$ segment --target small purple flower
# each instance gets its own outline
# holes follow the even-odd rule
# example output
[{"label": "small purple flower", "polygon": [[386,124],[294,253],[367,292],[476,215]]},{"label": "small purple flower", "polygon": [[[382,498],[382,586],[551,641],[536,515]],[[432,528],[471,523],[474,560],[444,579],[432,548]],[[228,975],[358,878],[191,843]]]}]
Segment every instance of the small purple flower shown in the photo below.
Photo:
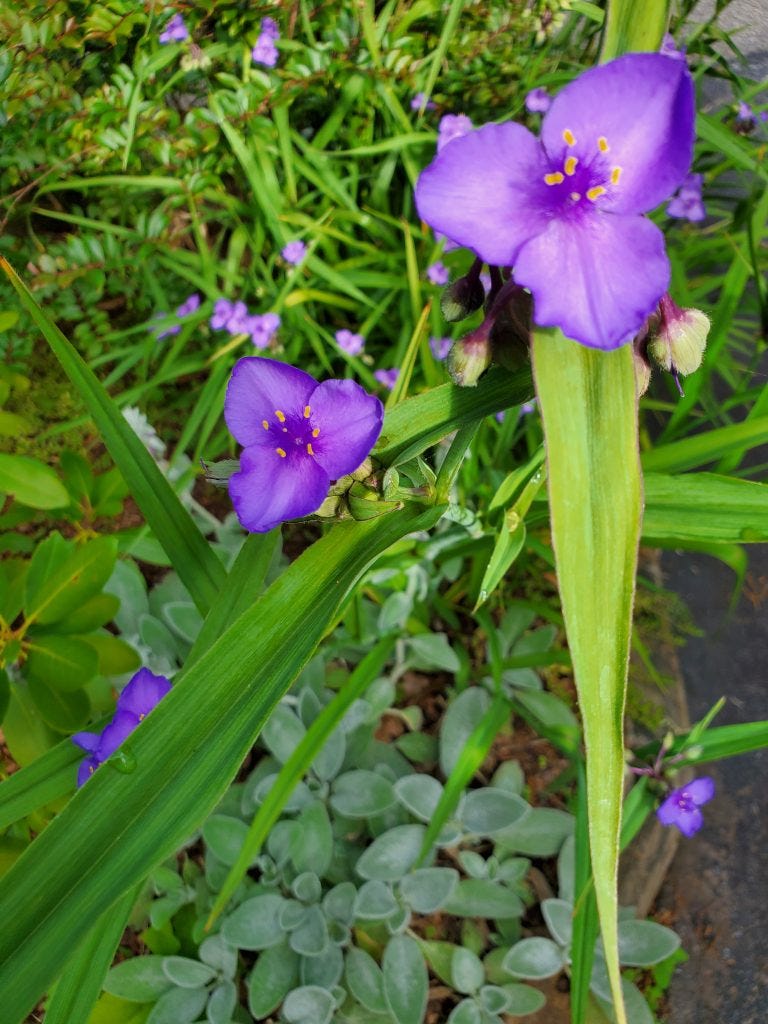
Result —
[{"label": "small purple flower", "polygon": [[398,368],[391,368],[389,369],[379,369],[374,372],[373,376],[377,381],[389,390],[393,389],[400,373]]},{"label": "small purple flower", "polygon": [[473,131],[474,126],[470,118],[462,114],[458,115],[446,114],[441,118],[438,128],[438,132],[437,149],[438,153],[453,140],[463,137]]},{"label": "small purple flower", "polygon": [[132,677],[119,696],[114,716],[101,733],[79,732],[71,737],[72,741],[89,755],[80,764],[77,776],[77,787],[82,786],[100,765],[112,755],[129,735],[171,689],[171,683],[165,677],[156,675],[146,668],[142,668]]},{"label": "small purple flower", "polygon": [[440,261],[436,261],[427,268],[426,275],[429,281],[436,286],[442,286],[447,284],[449,280],[449,269]]},{"label": "small purple flower", "polygon": [[230,334],[234,335],[250,333],[250,314],[247,306],[243,301],[238,301],[233,305],[228,319],[225,325]]},{"label": "small purple flower", "polygon": [[252,49],[251,54],[253,62],[259,64],[269,67],[275,67],[279,58],[279,54],[274,42],[274,38],[267,34],[261,34]]},{"label": "small purple flower", "polygon": [[300,240],[293,240],[286,244],[282,250],[281,255],[286,262],[293,265],[297,265],[301,263],[305,257],[307,251],[306,244]]},{"label": "small purple flower", "polygon": [[361,334],[355,333],[345,328],[336,332],[335,339],[340,348],[350,356],[357,356],[363,351],[365,340]]},{"label": "small purple flower", "polygon": [[176,315],[180,318],[186,317],[197,311],[201,304],[201,299],[199,293],[193,293],[177,308]]},{"label": "small purple flower", "polygon": [[667,203],[666,214],[671,217],[696,222],[706,219],[706,210],[702,198],[702,191],[703,175],[695,173],[689,173],[684,180],[675,196]]},{"label": "small purple flower", "polygon": [[280,326],[281,322],[280,316],[274,312],[249,316],[246,322],[246,333],[250,334],[252,342],[256,348],[261,349],[267,348],[274,335]]},{"label": "small purple flower", "polygon": [[273,18],[267,16],[262,19],[260,29],[261,35],[266,36],[276,41],[280,38],[280,32],[278,24]]},{"label": "small purple flower", "polygon": [[507,411],[503,410],[498,412],[494,415],[495,420],[500,424],[504,424],[503,423],[506,417],[506,412]]},{"label": "small purple flower", "polygon": [[233,309],[233,303],[223,298],[216,301],[214,305],[213,312],[209,321],[210,327],[214,330],[218,330],[226,328],[232,315]]},{"label": "small purple flower", "polygon": [[448,337],[430,337],[429,342],[430,349],[434,358],[439,361],[444,360],[448,355],[453,344],[453,339]]},{"label": "small purple flower", "polygon": [[529,415],[535,411],[536,407],[536,398],[521,404],[519,412],[520,416],[524,416]]},{"label": "small purple flower", "polygon": [[675,825],[685,837],[691,837],[702,827],[703,817],[699,807],[711,800],[715,793],[715,783],[711,777],[701,777],[687,785],[673,790],[656,811],[657,817],[663,826]]},{"label": "small purple flower", "polygon": [[248,532],[267,532],[287,520],[308,515],[318,509],[326,497],[330,482],[354,471],[364,461],[380,434],[383,418],[383,404],[352,380],[329,380],[319,383],[305,372],[286,364],[265,358],[245,357],[236,363],[225,396],[225,419],[230,432],[243,447],[239,470],[229,478],[229,492],[237,517]]},{"label": "small purple flower", "polygon": [[529,113],[546,113],[552,102],[552,98],[546,89],[542,87],[538,87],[528,92],[525,99],[525,106]]},{"label": "small purple flower", "polygon": [[668,288],[670,269],[662,232],[645,215],[674,193],[690,167],[694,133],[694,90],[686,63],[654,53],[631,53],[587,71],[560,91],[543,117],[540,139],[516,123],[488,124],[448,144],[421,175],[415,191],[419,217],[493,266],[513,267],[514,281],[533,294],[535,323],[561,328],[566,335],[591,348],[613,349],[633,339]]},{"label": "small purple flower", "polygon": [[415,111],[419,111],[423,107],[425,111],[428,110],[433,110],[436,108],[436,104],[431,100],[426,99],[425,93],[421,92],[417,92],[410,101],[410,108]]},{"label": "small purple flower", "polygon": [[754,123],[755,119],[754,111],[750,105],[744,101],[739,101],[737,111],[735,118],[736,122],[743,125]]},{"label": "small purple flower", "polygon": [[164,44],[175,42],[183,42],[189,38],[189,33],[181,14],[175,13],[166,25],[164,30],[159,37],[159,43]]},{"label": "small purple flower", "polygon": [[678,48],[676,43],[673,37],[670,33],[666,33],[662,41],[659,51],[660,54],[674,59],[685,60],[685,48]]}]

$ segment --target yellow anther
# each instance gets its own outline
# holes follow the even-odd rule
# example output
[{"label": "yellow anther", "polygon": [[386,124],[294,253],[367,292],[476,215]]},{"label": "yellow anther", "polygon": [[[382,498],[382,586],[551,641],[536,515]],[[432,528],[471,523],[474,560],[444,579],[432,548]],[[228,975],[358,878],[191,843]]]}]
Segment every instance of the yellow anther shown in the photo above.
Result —
[{"label": "yellow anther", "polygon": [[311,443],[307,443],[307,450],[308,454],[314,456],[314,452]]},{"label": "yellow anther", "polygon": [[320,428],[314,428],[312,432],[312,436],[316,438],[319,434],[320,432]]},{"label": "yellow anther", "polygon": [[598,139],[598,147],[602,153],[608,152],[609,146],[606,138],[601,135]]},{"label": "yellow anther", "polygon": [[265,430],[269,430],[269,425],[268,421],[265,419],[263,420],[262,421],[262,425]]},{"label": "yellow anther", "polygon": [[564,180],[564,175],[560,172],[555,172],[544,175],[544,180],[547,185],[554,185],[562,183]]},{"label": "yellow anther", "polygon": [[572,146],[575,145],[576,141],[574,136],[570,129],[565,129],[562,134],[563,139],[568,146]]},{"label": "yellow anther", "polygon": [[617,185],[619,181],[622,169],[621,167],[617,166],[612,169],[610,178],[612,185]]},{"label": "yellow anther", "polygon": [[589,189],[586,193],[587,198],[591,201],[593,201],[597,199],[601,196],[606,193],[606,188],[602,186],[596,186]]},{"label": "yellow anther", "polygon": [[285,458],[287,454],[285,450],[279,447],[275,449],[277,453],[281,458]]},{"label": "yellow anther", "polygon": [[581,194],[575,191],[570,193],[570,198],[574,201],[579,201],[581,198]]},{"label": "yellow anther", "polygon": [[571,156],[566,159],[564,166],[565,174],[569,176],[573,176],[578,162],[578,158]]},{"label": "yellow anther", "polygon": [[311,414],[311,409],[309,405],[308,405],[304,407],[304,413],[303,411],[304,418],[309,418]]},{"label": "yellow anther", "polygon": [[144,719],[145,715],[144,713],[139,713],[139,716],[138,714],[139,721],[142,721]]},{"label": "yellow anther", "polygon": [[286,419],[285,415],[282,411],[278,410],[275,410],[275,415],[280,422],[284,423]]}]

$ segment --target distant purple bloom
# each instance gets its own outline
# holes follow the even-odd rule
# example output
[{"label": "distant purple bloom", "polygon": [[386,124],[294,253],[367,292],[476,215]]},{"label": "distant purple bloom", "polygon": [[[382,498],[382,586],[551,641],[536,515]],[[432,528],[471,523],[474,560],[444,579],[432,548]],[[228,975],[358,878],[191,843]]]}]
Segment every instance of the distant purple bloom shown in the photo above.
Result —
[{"label": "distant purple bloom", "polygon": [[355,333],[345,328],[336,332],[335,339],[340,348],[349,355],[353,356],[357,356],[363,351],[365,340],[361,334]]},{"label": "distant purple bloom", "polygon": [[761,111],[759,115],[759,119],[763,122],[768,122],[768,111],[763,110],[765,111]]},{"label": "distant purple bloom", "polygon": [[118,697],[116,710],[112,719],[100,733],[78,732],[71,737],[72,741],[89,755],[80,764],[77,776],[77,786],[82,786],[99,766],[111,756],[128,736],[171,689],[170,681],[162,676],[156,675],[146,668],[141,668],[131,679]]},{"label": "distant purple bloom", "polygon": [[280,38],[280,33],[279,26],[273,18],[267,16],[262,19],[260,29],[262,35],[270,38],[276,41]]},{"label": "distant purple bloom", "polygon": [[433,110],[436,108],[436,104],[431,100],[426,100],[425,94],[422,92],[418,92],[412,97],[410,104],[411,109],[418,112],[423,107],[425,111],[428,110]]},{"label": "distant purple bloom", "polygon": [[531,113],[546,113],[552,102],[552,98],[546,89],[542,87],[537,87],[526,94],[525,103],[525,107]]},{"label": "distant purple bloom", "polygon": [[449,280],[449,269],[440,261],[436,261],[427,268],[426,275],[429,281],[433,284],[439,286],[447,284]]},{"label": "distant purple bloom", "polygon": [[306,256],[307,249],[305,243],[300,240],[293,240],[285,245],[281,253],[284,260],[288,263],[294,265],[300,264]]},{"label": "distant purple bloom", "polygon": [[703,175],[695,173],[689,173],[684,180],[675,196],[667,203],[666,214],[671,217],[696,222],[706,219],[706,210],[702,198],[702,191]]},{"label": "distant purple bloom", "polygon": [[[178,334],[181,329],[181,325],[177,323],[172,323],[164,327],[157,327],[153,328],[156,336],[156,340],[160,341],[170,336]],[[165,319],[169,314],[162,312],[156,315],[155,319]]]},{"label": "distant purple bloom", "polygon": [[446,358],[453,344],[453,339],[448,337],[431,337],[429,340],[430,349],[435,359],[440,361]]},{"label": "distant purple bloom", "polygon": [[750,105],[744,101],[739,101],[735,120],[741,124],[752,124],[755,120],[754,111]]},{"label": "distant purple bloom", "polygon": [[465,136],[472,131],[474,127],[470,118],[462,114],[458,115],[446,114],[441,118],[438,128],[438,132],[437,149],[438,153],[453,140]]},{"label": "distant purple bloom", "polygon": [[189,38],[189,33],[181,14],[176,13],[168,22],[164,30],[159,37],[159,43],[164,44],[175,42],[183,42]]},{"label": "distant purple bloom", "polygon": [[654,310],[669,284],[670,272],[662,231],[643,215],[668,198],[681,183],[691,162],[694,131],[694,91],[686,63],[654,53],[631,53],[588,70],[561,90],[543,118],[540,140],[516,123],[488,124],[448,144],[420,176],[416,189],[417,212],[432,228],[468,248],[490,265],[514,268],[514,281],[533,294],[535,323],[557,327],[580,344],[611,350],[631,340]]},{"label": "distant purple bloom", "polygon": [[678,48],[676,43],[673,37],[670,33],[666,33],[662,41],[659,51],[660,54],[674,59],[685,60],[685,48]]},{"label": "distant purple bloom", "polygon": [[374,372],[373,376],[377,381],[389,390],[392,390],[399,376],[399,368],[392,368],[390,369],[379,369]]},{"label": "distant purple bloom", "polygon": [[221,298],[215,302],[212,315],[209,321],[210,327],[215,330],[225,329],[232,315],[233,305],[229,300]]},{"label": "distant purple bloom", "polygon": [[176,310],[176,315],[180,318],[185,317],[197,311],[201,303],[201,299],[199,294],[193,293]]},{"label": "distant purple bloom", "polygon": [[231,335],[250,333],[249,323],[250,319],[250,314],[247,306],[243,301],[238,301],[233,304],[228,320],[225,325]]},{"label": "distant purple bloom", "polygon": [[521,404],[519,412],[521,416],[529,415],[535,411],[536,407],[536,398]]},{"label": "distant purple bloom", "polygon": [[250,334],[252,342],[256,348],[263,349],[267,347],[281,324],[281,317],[275,313],[266,313],[249,316],[245,323],[245,332]]},{"label": "distant purple bloom", "polygon": [[503,410],[498,412],[494,415],[495,420],[500,424],[502,424],[506,417],[506,412],[507,411]]},{"label": "distant purple bloom", "polygon": [[250,532],[266,532],[285,521],[310,514],[319,508],[327,495],[330,482],[354,471],[364,461],[380,434],[383,418],[383,404],[352,380],[327,380],[320,383],[303,371],[286,364],[265,358],[249,357],[237,361],[225,396],[225,420],[230,431],[243,448],[240,458],[240,470],[229,478],[229,493],[240,523]]},{"label": "distant purple bloom", "polygon": [[254,63],[261,64],[268,67],[275,67],[279,58],[279,54],[274,42],[274,37],[268,34],[262,34],[258,38],[251,52],[252,59]]},{"label": "distant purple bloom", "polygon": [[691,837],[702,827],[703,817],[699,807],[711,800],[715,793],[715,784],[712,778],[704,776],[685,786],[673,790],[656,811],[657,817],[663,826],[675,825],[685,837]]}]

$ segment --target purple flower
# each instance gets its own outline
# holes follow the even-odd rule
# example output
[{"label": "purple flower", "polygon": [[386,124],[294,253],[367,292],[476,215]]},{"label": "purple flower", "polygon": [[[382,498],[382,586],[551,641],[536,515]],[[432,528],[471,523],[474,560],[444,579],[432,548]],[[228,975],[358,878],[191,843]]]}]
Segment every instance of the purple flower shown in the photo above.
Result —
[{"label": "purple flower", "polygon": [[552,98],[546,89],[542,87],[538,87],[528,92],[525,99],[525,106],[529,113],[546,113],[552,102]]},{"label": "purple flower", "polygon": [[529,415],[535,411],[536,407],[536,398],[521,404],[519,411],[520,416]]},{"label": "purple flower", "polygon": [[426,274],[429,281],[433,284],[439,286],[447,284],[449,279],[449,269],[440,261],[436,261],[427,268]]},{"label": "purple flower", "polygon": [[433,101],[426,99],[425,93],[421,92],[417,92],[411,100],[410,105],[411,109],[418,112],[423,107],[425,111],[428,110],[433,110],[437,107]]},{"label": "purple flower", "polygon": [[715,783],[711,777],[701,777],[687,785],[673,790],[656,811],[657,816],[662,825],[674,825],[687,837],[691,837],[702,827],[703,817],[699,807],[711,800],[715,793]]},{"label": "purple flower", "polygon": [[453,339],[448,337],[430,337],[429,342],[430,349],[435,359],[440,361],[446,358],[453,344]]},{"label": "purple flower", "polygon": [[180,318],[185,317],[197,311],[201,303],[201,299],[199,293],[193,293],[177,308],[176,315]]},{"label": "purple flower", "polygon": [[281,317],[273,312],[248,317],[245,324],[246,333],[250,334],[252,342],[256,348],[263,349],[267,347],[281,324]]},{"label": "purple flower", "polygon": [[689,173],[684,180],[675,196],[668,203],[666,209],[667,215],[674,218],[686,219],[695,222],[705,219],[706,211],[702,198],[702,191],[703,175],[695,173]]},{"label": "purple flower", "polygon": [[168,22],[164,30],[159,37],[159,43],[164,44],[175,42],[183,42],[189,38],[189,33],[181,14],[176,13]]},{"label": "purple flower", "polygon": [[269,67],[274,67],[277,63],[279,55],[274,43],[274,37],[268,34],[261,34],[252,49],[251,54],[253,62],[259,64]]},{"label": "purple flower", "polygon": [[659,51],[660,54],[674,59],[685,60],[685,48],[678,48],[676,43],[673,37],[670,33],[666,33],[662,41]]},{"label": "purple flower", "polygon": [[229,478],[229,493],[240,523],[251,532],[267,532],[286,520],[308,515],[318,509],[327,495],[330,482],[354,471],[364,461],[380,434],[383,417],[382,403],[351,380],[328,380],[320,383],[303,371],[283,363],[263,358],[247,357],[236,363],[225,396],[225,419],[230,432],[243,447],[239,470]]},{"label": "purple flower", "polygon": [[590,346],[611,350],[630,340],[640,329],[667,288],[670,272],[661,231],[643,215],[671,195],[682,181],[690,165],[694,131],[694,92],[686,63],[656,54],[637,52],[589,70],[560,91],[543,119],[540,140],[516,123],[488,124],[449,144],[420,176],[415,197],[421,219],[494,266],[513,267],[515,283],[532,291],[537,324],[560,327],[569,337]]},{"label": "purple flower", "polygon": [[276,41],[280,38],[279,26],[273,18],[267,16],[262,19],[260,29],[262,36],[266,36]]},{"label": "purple flower", "polygon": [[335,339],[340,348],[350,356],[357,356],[363,351],[365,340],[361,334],[355,333],[345,328],[336,332]]},{"label": "purple flower", "polygon": [[755,119],[754,111],[750,105],[744,101],[739,101],[736,116],[735,118],[737,123],[744,124],[750,124],[754,123]]},{"label": "purple flower", "polygon": [[215,330],[225,329],[231,317],[233,309],[233,304],[228,300],[223,298],[216,301],[214,305],[213,312],[209,321],[210,327]]},{"label": "purple flower", "polygon": [[379,369],[374,372],[373,376],[377,381],[389,390],[392,390],[399,376],[399,368],[392,368],[390,369]]},{"label": "purple flower", "polygon": [[438,153],[453,140],[464,136],[473,131],[474,126],[470,118],[462,114],[458,115],[446,114],[441,118],[438,128],[438,132],[437,149]]},{"label": "purple flower", "polygon": [[304,242],[300,240],[293,240],[285,245],[281,254],[284,260],[288,263],[294,265],[300,264],[306,256],[306,246]]},{"label": "purple flower", "polygon": [[171,689],[171,684],[165,677],[156,675],[146,668],[141,668],[131,679],[118,697],[116,710],[112,719],[100,733],[78,732],[71,737],[72,741],[89,755],[80,764],[77,776],[77,786],[82,786],[99,766],[111,756],[128,736]]},{"label": "purple flower", "polygon": [[250,314],[247,306],[243,301],[238,301],[233,304],[228,320],[225,325],[231,335],[250,333]]}]

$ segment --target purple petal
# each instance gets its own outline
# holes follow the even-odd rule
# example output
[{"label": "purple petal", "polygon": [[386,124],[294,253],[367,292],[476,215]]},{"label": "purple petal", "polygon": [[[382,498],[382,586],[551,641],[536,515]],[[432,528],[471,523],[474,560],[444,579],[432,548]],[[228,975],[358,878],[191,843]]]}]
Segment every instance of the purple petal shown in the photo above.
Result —
[{"label": "purple petal", "polygon": [[678,802],[678,795],[679,791],[675,790],[662,802],[656,812],[657,817],[662,825],[668,826],[677,824],[679,816],[682,812]]},{"label": "purple petal", "polygon": [[100,762],[94,757],[87,757],[79,764],[77,775],[77,786],[80,787],[87,781],[99,766]]},{"label": "purple petal", "polygon": [[264,433],[263,420],[271,421],[278,409],[285,415],[300,418],[311,394],[317,386],[317,381],[307,373],[279,361],[255,357],[247,357],[238,361],[234,368],[227,389],[224,408],[225,418],[228,428],[237,441],[244,446],[261,443]]},{"label": "purple petal", "polygon": [[695,807],[689,810],[685,809],[680,810],[674,823],[683,835],[690,838],[701,829],[703,822],[703,816],[699,809]]},{"label": "purple petal", "polygon": [[92,753],[96,751],[101,741],[101,733],[88,732],[84,731],[73,734],[71,737],[72,742],[79,747],[87,752]]},{"label": "purple petal", "polygon": [[661,230],[644,217],[604,214],[597,210],[572,220],[552,220],[547,230],[524,245],[515,264],[515,280],[533,293],[535,322],[542,326],[557,326],[568,336],[588,346],[605,349],[617,348],[637,333],[668,287],[670,273]]},{"label": "purple petal", "polygon": [[550,213],[537,201],[549,165],[539,142],[528,130],[517,124],[510,123],[486,125],[447,146],[421,174],[416,187],[416,202],[419,214],[435,231],[446,235],[460,245],[471,248],[485,261],[494,265],[511,265],[523,243],[544,229]]},{"label": "purple petal", "polygon": [[237,517],[244,528],[252,532],[267,532],[287,520],[307,515],[319,508],[326,496],[330,482],[329,476],[314,457],[301,450],[288,449],[288,455],[282,458],[277,451],[264,446],[244,448],[240,461],[241,469],[229,479],[229,492]]},{"label": "purple petal", "polygon": [[[614,168],[620,168],[618,183],[611,185],[601,201],[602,208],[621,213],[639,213],[651,210],[672,194],[687,172],[691,162],[694,133],[694,95],[693,84],[685,62],[659,54],[637,53],[626,55],[585,72],[563,89],[554,100],[543,121],[541,138],[549,157],[558,165],[565,162],[566,154],[577,157],[582,166],[604,169],[604,179],[609,183]],[[604,139],[606,150],[601,153],[599,139]],[[576,140],[569,146],[565,143],[566,135]]]},{"label": "purple petal", "polygon": [[703,805],[714,797],[715,793],[715,784],[713,778],[704,776],[699,778],[688,784],[684,788],[685,796],[692,800],[695,805]]},{"label": "purple petal", "polygon": [[367,393],[362,387],[352,380],[328,380],[320,384],[313,393],[309,401],[312,410],[311,423],[319,429],[319,434],[313,443],[318,463],[331,479],[336,479],[357,469],[369,454],[381,432],[384,410],[379,399]]},{"label": "purple petal", "polygon": [[545,113],[551,105],[552,99],[546,88],[538,87],[532,90],[526,95],[525,102],[526,109],[531,113]]},{"label": "purple petal", "polygon": [[95,756],[99,762],[103,762],[115,752],[122,743],[139,724],[139,720],[137,716],[129,712],[118,709],[115,714],[111,723],[105,727],[102,733],[101,742]]},{"label": "purple petal", "polygon": [[129,712],[140,720],[144,718],[171,689],[171,682],[163,676],[156,675],[146,668],[141,668],[131,679],[120,694],[117,701],[117,711]]}]

